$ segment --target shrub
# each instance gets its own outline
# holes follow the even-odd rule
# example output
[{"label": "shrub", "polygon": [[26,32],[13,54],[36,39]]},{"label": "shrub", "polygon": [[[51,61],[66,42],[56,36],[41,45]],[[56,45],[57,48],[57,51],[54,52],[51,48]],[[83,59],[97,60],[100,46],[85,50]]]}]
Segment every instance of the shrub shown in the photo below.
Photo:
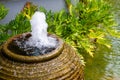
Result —
[{"label": "shrub", "polygon": [[[114,19],[114,17],[111,11],[110,10],[112,9],[110,4],[103,0],[83,0],[79,2],[75,5],[72,4],[70,0],[65,0],[68,11],[64,10],[64,9],[58,12],[46,11],[44,8],[40,7],[40,11],[46,12],[45,13],[47,17],[47,22],[49,26],[48,29],[49,32],[57,35],[64,39],[67,43],[74,47],[78,52],[78,53],[82,53],[84,51],[88,53],[89,53],[92,57],[94,52],[97,47],[97,44],[99,44],[107,46],[109,48],[111,47],[110,40],[107,36],[110,35],[119,37],[119,33],[117,33],[117,31],[114,26],[116,25]],[[6,27],[5,30],[3,28],[3,37],[7,36],[4,40],[2,37],[1,42],[4,42],[9,36],[4,34],[4,31],[9,32],[11,31],[11,35],[10,36],[30,31],[30,25],[29,20],[32,15],[37,9],[37,7],[31,3],[30,3],[26,5],[20,13],[20,14],[17,15],[15,19],[10,22]],[[2,30],[2,27],[1,28]]]},{"label": "shrub", "polygon": [[0,4],[0,20],[4,18],[7,14],[8,13],[8,9],[6,8],[5,7],[3,4]]},{"label": "shrub", "polygon": [[111,39],[107,38],[108,35],[117,36],[119,36],[118,35],[117,31],[116,31],[114,26],[116,25],[114,19],[114,17],[111,11],[111,7],[112,6],[105,1],[101,0],[87,0],[84,2],[79,2],[75,5],[74,5],[69,1],[71,0],[65,0],[67,4],[68,10],[68,12],[64,11],[66,10],[61,10],[60,12],[50,13],[52,12],[46,13],[47,17],[47,21],[49,25],[49,31],[58,35],[64,39],[67,43],[71,45],[80,53],[84,51],[88,53],[92,56],[97,46],[95,45],[98,44],[99,44],[107,46],[109,48],[111,47],[110,40]]},{"label": "shrub", "polygon": [[[0,43],[1,45],[3,41],[4,42],[8,36],[8,34],[6,37],[6,27],[5,26],[7,25],[1,25],[0,23]],[[0,20],[1,20],[7,15],[8,11],[8,9],[2,4],[0,4]]]}]

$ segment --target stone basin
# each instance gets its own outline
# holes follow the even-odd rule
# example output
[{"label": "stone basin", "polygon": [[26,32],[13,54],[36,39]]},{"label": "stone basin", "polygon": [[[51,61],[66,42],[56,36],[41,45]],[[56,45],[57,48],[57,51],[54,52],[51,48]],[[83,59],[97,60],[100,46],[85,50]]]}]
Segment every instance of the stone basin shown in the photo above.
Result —
[{"label": "stone basin", "polygon": [[[0,80],[8,79],[13,80],[84,80],[84,66],[81,61],[81,58],[71,46],[67,44],[60,38],[55,35],[50,34],[48,35],[57,38],[59,43],[58,47],[54,50],[47,54],[36,56],[26,56],[15,53],[8,48],[13,40],[22,36],[22,34],[20,34],[15,36],[14,36],[6,41],[7,42],[3,44],[0,49]],[[24,33],[27,36],[32,34],[29,33]]]}]

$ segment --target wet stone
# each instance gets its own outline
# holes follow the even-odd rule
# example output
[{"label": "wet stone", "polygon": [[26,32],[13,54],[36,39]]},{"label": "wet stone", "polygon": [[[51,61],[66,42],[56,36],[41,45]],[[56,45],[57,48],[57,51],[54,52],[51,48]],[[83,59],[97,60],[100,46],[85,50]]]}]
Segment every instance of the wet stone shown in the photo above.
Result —
[{"label": "wet stone", "polygon": [[56,48],[52,47],[46,47],[42,46],[41,48],[34,47],[34,46],[27,45],[24,43],[28,40],[25,38],[21,38],[23,37],[19,38],[16,38],[16,39],[12,41],[13,42],[9,44],[11,45],[8,47],[12,52],[22,55],[27,56],[35,56],[47,54],[54,50]]},{"label": "wet stone", "polygon": [[0,66],[0,69],[2,69],[2,66]]}]

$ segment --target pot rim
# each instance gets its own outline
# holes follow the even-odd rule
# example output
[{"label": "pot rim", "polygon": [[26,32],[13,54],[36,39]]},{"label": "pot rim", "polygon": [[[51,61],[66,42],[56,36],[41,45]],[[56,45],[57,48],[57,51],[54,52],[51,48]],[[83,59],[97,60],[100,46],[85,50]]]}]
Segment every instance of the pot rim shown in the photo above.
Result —
[{"label": "pot rim", "polygon": [[13,60],[16,60],[22,62],[42,62],[50,60],[60,55],[62,50],[63,50],[64,44],[63,40],[55,35],[51,34],[47,34],[50,36],[57,38],[57,39],[59,43],[59,44],[56,49],[47,54],[36,56],[26,56],[18,54],[13,53],[13,52],[8,49],[8,46],[12,41],[13,40],[16,38],[18,38],[24,34],[27,35],[31,34],[29,33],[31,32],[27,33],[19,34],[15,36],[14,36],[7,40],[5,44],[2,46],[2,50],[5,55]]}]

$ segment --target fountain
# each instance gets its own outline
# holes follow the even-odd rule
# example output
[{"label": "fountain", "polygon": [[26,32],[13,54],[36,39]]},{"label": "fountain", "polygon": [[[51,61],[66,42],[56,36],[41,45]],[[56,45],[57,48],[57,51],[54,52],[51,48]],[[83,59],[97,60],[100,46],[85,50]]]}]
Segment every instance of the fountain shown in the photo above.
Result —
[{"label": "fountain", "polygon": [[25,33],[14,36],[7,40],[0,48],[0,80],[8,79],[15,80],[84,80],[84,72],[83,74],[84,67],[81,61],[81,58],[78,56],[73,48],[67,44],[60,38],[55,35],[48,33],[47,34],[47,29],[48,25],[46,22],[46,18],[44,13],[42,12],[38,12],[37,10],[30,20],[32,28],[32,32]]}]

